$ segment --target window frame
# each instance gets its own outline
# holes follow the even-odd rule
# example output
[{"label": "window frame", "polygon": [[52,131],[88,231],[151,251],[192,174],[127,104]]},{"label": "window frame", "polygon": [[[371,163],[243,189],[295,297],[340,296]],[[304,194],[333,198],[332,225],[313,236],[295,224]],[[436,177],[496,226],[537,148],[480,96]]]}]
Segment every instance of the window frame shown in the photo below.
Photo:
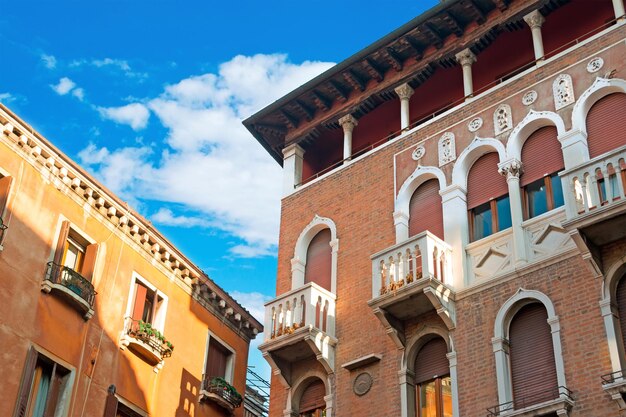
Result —
[{"label": "window frame", "polygon": [[128,294],[128,298],[126,310],[124,316],[125,319],[132,316],[136,294],[136,288],[135,284],[138,283],[156,294],[156,297],[161,298],[159,305],[154,311],[150,324],[156,329],[163,333],[167,314],[168,297],[155,286],[135,271],[133,271],[130,282],[130,286]]},{"label": "window frame", "polygon": [[[469,235],[470,239],[470,243],[486,238],[511,227],[511,225],[505,229],[500,229],[499,215],[497,206],[498,202],[505,198],[509,199],[509,207],[511,203],[509,194],[508,193],[498,197],[490,199],[488,202],[481,204],[468,210]],[[492,230],[489,234],[476,238],[474,229],[475,223],[475,210],[485,206],[489,203],[489,209],[491,212],[491,218]],[[509,216],[511,216],[510,209],[509,211]]]},{"label": "window frame", "polygon": [[217,343],[230,352],[227,359],[226,363],[226,367],[224,379],[230,384],[232,385],[234,380],[234,375],[236,360],[236,351],[228,344],[209,330],[207,336],[207,340],[205,348],[204,357],[204,361],[202,370],[203,380],[209,376],[205,374],[208,363],[209,348],[212,338]]},{"label": "window frame", "polygon": [[[436,417],[444,417],[443,408],[444,404],[443,398],[442,381],[447,378],[450,382],[450,388],[452,388],[451,375],[449,372],[448,374],[420,383],[416,384],[415,387],[416,392],[415,395],[416,405],[415,403],[416,411],[416,417],[423,417],[421,413],[420,405],[420,400],[421,396],[420,393],[422,385],[431,384],[429,383],[435,382],[435,395],[436,401],[435,405],[436,409]],[[451,404],[452,407],[452,401]]]},{"label": "window frame", "polygon": [[[553,178],[561,179],[558,176],[558,172],[544,175],[542,178],[532,182],[522,187],[522,199],[523,217],[525,221],[533,218],[538,217],[555,209],[564,206],[564,204],[557,207],[555,206],[554,189],[552,185]],[[539,183],[542,180],[545,188],[546,202],[547,209],[546,212],[530,216],[530,201],[528,189],[529,186]]]}]

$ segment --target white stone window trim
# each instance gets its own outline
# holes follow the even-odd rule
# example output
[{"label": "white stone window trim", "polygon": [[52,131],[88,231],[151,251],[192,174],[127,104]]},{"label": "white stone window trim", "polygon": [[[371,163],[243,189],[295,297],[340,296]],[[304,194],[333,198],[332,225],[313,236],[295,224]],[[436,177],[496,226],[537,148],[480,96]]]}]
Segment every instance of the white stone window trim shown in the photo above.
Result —
[{"label": "white stone window trim", "polygon": [[161,304],[157,311],[156,317],[153,318],[151,325],[162,333],[164,332],[168,301],[168,297],[154,285],[144,278],[137,272],[133,271],[130,282],[129,295],[125,312],[124,318],[132,316],[133,307],[135,296],[135,283],[138,282],[152,291],[156,292],[157,296],[162,299]]},{"label": "white stone window trim", "polygon": [[604,322],[612,369],[612,372],[617,372],[626,369],[626,354],[620,324],[620,318],[618,312],[615,297],[617,286],[621,277],[626,271],[626,254],[613,263],[606,271],[602,284],[600,306]]},{"label": "white stone window trim", "polygon": [[586,119],[589,111],[594,104],[601,99],[610,94],[617,93],[626,93],[626,80],[615,78],[610,79],[597,77],[589,88],[582,93],[574,105],[572,113],[572,130],[582,132],[587,138],[587,132]]},{"label": "white stone window trim", "polygon": [[498,394],[498,404],[504,404],[513,401],[511,376],[508,341],[509,337],[508,333],[511,321],[517,312],[524,306],[530,303],[539,302],[547,309],[548,320],[551,330],[558,386],[567,387],[562,352],[559,317],[557,315],[553,304],[549,297],[538,291],[519,288],[517,292],[503,304],[496,316],[494,327],[494,335],[492,343],[495,358]]},{"label": "white stone window trim", "polygon": [[228,383],[232,384],[234,380],[234,375],[236,360],[236,353],[235,349],[225,342],[214,333],[210,330],[208,330],[204,355],[204,359],[202,371],[203,373],[203,377],[209,377],[204,374],[207,365],[209,348],[211,340],[215,340],[218,344],[227,349],[231,353],[227,359],[225,374],[224,378]]},{"label": "white stone window trim", "polygon": [[506,153],[509,158],[514,158],[519,160],[523,163],[521,155],[523,146],[526,141],[533,133],[541,128],[548,126],[552,126],[556,127],[558,136],[564,135],[566,131],[565,124],[563,120],[557,113],[549,111],[540,111],[530,110],[521,122],[515,126],[508,139],[506,146]]},{"label": "white stone window trim", "polygon": [[331,293],[337,294],[337,260],[339,245],[339,240],[337,236],[337,229],[335,224],[330,218],[322,217],[316,214],[311,222],[302,231],[297,240],[294,251],[294,256],[291,261],[292,283],[291,289],[294,290],[302,287],[305,283],[305,271],[308,247],[312,239],[322,230],[328,228],[331,233],[331,239],[330,243],[331,249]]},{"label": "white stone window trim", "polygon": [[53,361],[69,371],[69,373],[66,386],[63,393],[59,397],[60,401],[54,416],[60,416],[65,417],[69,415],[70,409],[70,400],[75,387],[74,386],[76,379],[76,367],[44,348],[35,344],[31,344],[32,348],[36,351],[38,355],[46,357],[48,359]]},{"label": "white stone window trim", "polygon": [[325,389],[325,395],[324,399],[326,403],[326,417],[332,417],[334,403],[331,388],[331,377],[323,372],[316,370],[308,370],[293,383],[291,387],[287,391],[286,409],[282,412],[284,417],[295,417],[299,416],[299,404],[303,393],[313,379],[319,379],[324,383]]},{"label": "white stone window trim", "polygon": [[459,186],[465,190],[467,190],[467,181],[469,172],[474,163],[485,154],[493,152],[497,152],[499,156],[499,162],[503,162],[508,159],[505,147],[499,140],[492,138],[483,138],[476,136],[472,141],[461,153],[457,159],[452,172],[452,184]]}]

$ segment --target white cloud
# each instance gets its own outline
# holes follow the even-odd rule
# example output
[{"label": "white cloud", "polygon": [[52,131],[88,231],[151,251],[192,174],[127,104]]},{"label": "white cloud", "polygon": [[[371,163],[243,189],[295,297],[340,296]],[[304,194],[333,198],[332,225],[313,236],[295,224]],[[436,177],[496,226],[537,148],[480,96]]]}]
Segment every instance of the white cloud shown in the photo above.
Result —
[{"label": "white cloud", "polygon": [[182,215],[176,216],[170,209],[162,208],[150,217],[153,222],[164,225],[181,227],[185,228],[200,227],[211,227],[211,222],[204,218],[184,216]]},{"label": "white cloud", "polygon": [[69,67],[92,66],[98,68],[109,68],[120,71],[126,76],[132,78],[144,79],[148,77],[148,73],[134,71],[126,60],[125,60],[106,57],[102,59],[75,59],[69,63]]},{"label": "white cloud", "polygon": [[0,101],[6,104],[8,104],[16,100],[16,99],[12,94],[8,93],[0,93]]},{"label": "white cloud", "polygon": [[119,124],[125,124],[130,126],[134,130],[139,130],[146,127],[149,119],[150,113],[146,106],[140,103],[132,103],[127,105],[119,107],[99,107],[98,110],[100,114],[103,118],[111,120]]},{"label": "white cloud", "polygon": [[273,297],[257,292],[252,292],[248,293],[237,291],[230,291],[229,294],[240,304],[250,312],[252,316],[256,318],[260,323],[264,322],[265,307],[264,306],[266,302],[270,301]]},{"label": "white cloud", "polygon": [[72,95],[82,101],[84,100],[84,92],[83,88],[76,88],[71,91]]},{"label": "white cloud", "polygon": [[69,93],[70,91],[76,87],[76,84],[70,79],[66,77],[64,77],[59,80],[58,84],[54,85],[50,85],[50,86],[57,94],[61,95],[65,95]]},{"label": "white cloud", "polygon": [[56,58],[52,55],[42,54],[40,57],[44,64],[46,68],[51,69],[52,69],[56,68],[57,62]]},{"label": "white cloud", "polygon": [[[242,241],[233,243],[232,255],[247,257],[274,254],[277,245],[282,179],[280,167],[254,139],[240,123],[243,119],[330,67],[332,63],[306,61],[300,64],[293,64],[282,54],[260,55],[238,56],[220,66],[217,72],[187,78],[166,87],[162,94],[142,104],[135,103],[117,108],[99,109],[103,116],[138,129],[144,127],[149,117],[148,106],[168,132],[162,144],[156,144],[165,151],[150,162],[132,154],[139,148],[107,149],[100,162],[91,162],[92,167],[100,178],[114,177],[112,165],[121,163],[124,158],[130,158],[129,163],[144,167],[149,174],[138,172],[136,177],[127,173],[122,180],[114,185],[104,182],[115,191],[130,191],[139,198],[179,205],[189,211],[201,213],[206,222],[206,227],[214,227],[238,237]],[[205,223],[172,213],[171,218],[166,217],[167,212],[160,211],[158,218],[183,223],[196,222],[201,228]],[[90,153],[97,153],[98,149],[91,149]]]},{"label": "white cloud", "polygon": [[94,66],[99,67],[110,66],[114,66],[124,71],[131,71],[130,66],[127,61],[118,59],[105,58],[100,60],[96,59],[91,61]]}]

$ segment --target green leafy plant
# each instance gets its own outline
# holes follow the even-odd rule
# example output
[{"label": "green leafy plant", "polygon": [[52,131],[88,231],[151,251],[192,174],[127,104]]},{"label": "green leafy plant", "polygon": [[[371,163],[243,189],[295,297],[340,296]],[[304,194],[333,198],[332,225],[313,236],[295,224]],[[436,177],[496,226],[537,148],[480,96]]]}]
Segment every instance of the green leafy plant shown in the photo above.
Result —
[{"label": "green leafy plant", "polygon": [[137,335],[144,335],[148,337],[152,337],[161,342],[161,344],[166,346],[170,351],[173,351],[174,347],[172,343],[166,339],[164,335],[157,329],[153,328],[151,323],[148,323],[140,320],[138,323],[138,328]]},{"label": "green leafy plant", "polygon": [[242,397],[234,387],[227,382],[224,378],[220,377],[213,377],[210,382],[211,385],[218,388],[222,388],[223,390],[228,392],[230,396],[238,401],[242,401]]}]

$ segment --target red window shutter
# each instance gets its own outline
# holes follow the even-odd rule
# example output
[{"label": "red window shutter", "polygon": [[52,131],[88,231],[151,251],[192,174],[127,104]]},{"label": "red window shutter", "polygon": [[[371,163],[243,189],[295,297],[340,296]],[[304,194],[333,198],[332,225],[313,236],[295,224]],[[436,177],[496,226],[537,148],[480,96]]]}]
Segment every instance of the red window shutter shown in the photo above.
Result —
[{"label": "red window shutter", "polygon": [[520,179],[520,185],[525,186],[546,176],[564,169],[564,164],[562,151],[560,143],[557,138],[557,131],[555,127],[551,126],[547,126],[537,130],[529,136],[523,146],[521,157],[523,165],[523,173]]},{"label": "red window shutter", "polygon": [[409,208],[409,236],[414,236],[422,232],[428,230],[443,240],[443,217],[441,196],[439,194],[439,181],[435,179],[431,179],[421,184],[413,194],[410,201]]},{"label": "red window shutter", "polygon": [[547,322],[548,316],[545,307],[539,303],[534,303],[522,307],[512,320],[509,333],[510,357],[513,391],[513,397],[515,408],[525,407],[556,398],[558,394],[557,390],[558,386],[552,339],[551,328]]},{"label": "red window shutter", "polygon": [[105,404],[105,407],[103,417],[117,417],[118,400],[114,393],[108,393]]},{"label": "red window shutter", "polygon": [[2,217],[4,213],[6,206],[7,206],[9,193],[13,179],[13,177],[2,177],[0,180],[0,217]]},{"label": "red window shutter", "polygon": [[143,314],[145,308],[147,293],[147,288],[139,283],[135,283],[135,297],[131,319],[136,320],[142,320]]},{"label": "red window shutter", "polygon": [[226,375],[226,370],[227,360],[230,353],[227,349],[220,344],[215,339],[211,338],[209,342],[209,346],[205,376],[209,378],[218,377],[224,378]]},{"label": "red window shutter", "polygon": [[617,286],[616,295],[615,299],[617,304],[618,312],[620,319],[620,325],[622,336],[623,341],[624,339],[624,346],[626,346],[626,275],[623,275],[619,282]]},{"label": "red window shutter", "polygon": [[332,251],[330,246],[331,236],[330,229],[326,228],[317,233],[311,241],[308,248],[305,270],[305,283],[313,282],[330,291],[331,287],[331,269]]},{"label": "red window shutter", "polygon": [[85,257],[83,262],[83,266],[81,271],[81,275],[88,280],[92,281],[95,268],[95,264],[99,248],[99,244],[91,244],[86,247],[85,253]]},{"label": "red window shutter", "polygon": [[54,263],[60,264],[63,256],[64,250],[65,245],[69,234],[70,225],[69,221],[63,221],[61,226],[61,230],[56,244],[54,259]]},{"label": "red window shutter", "polygon": [[25,417],[26,415],[30,395],[38,356],[38,353],[32,346],[28,352],[25,363],[16,406],[14,417]]},{"label": "red window shutter", "polygon": [[442,377],[449,374],[449,361],[447,357],[447,344],[441,337],[437,337],[424,344],[418,353],[415,363],[415,384],[426,382],[432,380],[437,377]]},{"label": "red window shutter", "polygon": [[325,410],[326,404],[324,399],[325,393],[325,388],[324,384],[321,380],[317,379],[309,385],[307,387],[303,393],[300,400],[299,409],[299,413],[301,413],[321,408]]},{"label": "red window shutter", "polygon": [[626,130],[626,119],[623,114],[626,114],[626,94],[620,93],[615,93],[604,97],[596,102],[591,108],[588,113],[586,122],[588,138],[587,136],[590,158],[593,158],[621,146],[626,145],[626,135],[623,134]]},{"label": "red window shutter", "polygon": [[471,209],[491,200],[499,197],[508,194],[508,188],[505,177],[498,173],[498,169],[499,157],[497,152],[493,152],[482,156],[474,163],[468,174],[467,189],[467,201],[468,209]]}]

